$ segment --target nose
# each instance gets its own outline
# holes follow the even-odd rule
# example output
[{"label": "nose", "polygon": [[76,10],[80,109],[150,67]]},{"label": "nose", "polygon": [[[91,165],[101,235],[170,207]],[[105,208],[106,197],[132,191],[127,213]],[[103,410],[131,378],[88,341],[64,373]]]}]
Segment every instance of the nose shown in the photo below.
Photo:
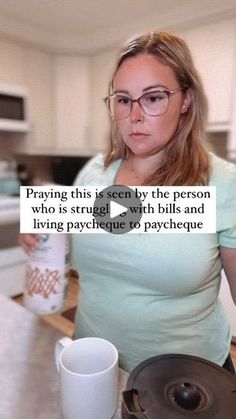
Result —
[{"label": "nose", "polygon": [[138,102],[133,102],[132,108],[130,114],[130,121],[133,122],[142,122],[144,119],[144,114]]}]

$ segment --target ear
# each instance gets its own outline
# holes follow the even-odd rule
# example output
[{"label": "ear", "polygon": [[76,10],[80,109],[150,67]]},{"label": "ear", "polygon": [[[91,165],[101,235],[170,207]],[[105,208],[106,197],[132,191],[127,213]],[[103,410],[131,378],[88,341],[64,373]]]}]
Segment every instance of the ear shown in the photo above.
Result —
[{"label": "ear", "polygon": [[183,103],[181,109],[181,113],[185,113],[187,112],[190,105],[192,101],[192,90],[189,88],[184,94],[184,98]]}]

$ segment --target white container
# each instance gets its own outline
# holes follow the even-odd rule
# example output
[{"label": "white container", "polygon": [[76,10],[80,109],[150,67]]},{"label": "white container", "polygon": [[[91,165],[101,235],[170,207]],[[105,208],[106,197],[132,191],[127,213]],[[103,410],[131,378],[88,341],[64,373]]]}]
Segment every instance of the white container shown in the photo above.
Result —
[{"label": "white container", "polygon": [[64,304],[67,286],[67,282],[66,273],[68,269],[69,251],[69,239],[67,234],[45,234],[39,236],[39,244],[29,257],[29,260],[26,266],[26,273],[24,293],[24,301],[26,308],[35,313],[41,315],[52,314],[62,310]]},{"label": "white container", "polygon": [[36,249],[30,254],[30,262],[35,263],[51,264],[55,264],[58,266],[63,266],[68,264],[69,254],[70,249],[69,246],[69,237],[67,234],[63,234],[41,234],[38,239],[38,245]]}]

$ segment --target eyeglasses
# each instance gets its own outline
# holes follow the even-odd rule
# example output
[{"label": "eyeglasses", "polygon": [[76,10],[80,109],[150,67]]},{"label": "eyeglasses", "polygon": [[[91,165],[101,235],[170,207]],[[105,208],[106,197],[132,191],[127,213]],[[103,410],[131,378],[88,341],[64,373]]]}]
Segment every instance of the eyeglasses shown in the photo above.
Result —
[{"label": "eyeglasses", "polygon": [[159,116],[164,114],[167,110],[170,96],[184,89],[180,88],[175,90],[158,90],[146,93],[135,99],[122,95],[118,93],[114,93],[110,95],[104,99],[109,111],[111,115],[114,119],[119,120],[127,118],[130,114],[133,106],[133,103],[137,102],[144,113],[150,116]]}]

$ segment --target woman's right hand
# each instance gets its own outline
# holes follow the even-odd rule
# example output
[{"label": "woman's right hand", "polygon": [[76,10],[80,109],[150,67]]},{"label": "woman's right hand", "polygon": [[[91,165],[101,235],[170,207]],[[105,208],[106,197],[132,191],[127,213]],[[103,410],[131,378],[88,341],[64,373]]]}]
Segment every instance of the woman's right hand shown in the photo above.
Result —
[{"label": "woman's right hand", "polygon": [[37,234],[25,234],[21,233],[20,235],[19,233],[18,239],[19,243],[26,253],[30,253],[36,249],[38,244],[39,235]]}]

